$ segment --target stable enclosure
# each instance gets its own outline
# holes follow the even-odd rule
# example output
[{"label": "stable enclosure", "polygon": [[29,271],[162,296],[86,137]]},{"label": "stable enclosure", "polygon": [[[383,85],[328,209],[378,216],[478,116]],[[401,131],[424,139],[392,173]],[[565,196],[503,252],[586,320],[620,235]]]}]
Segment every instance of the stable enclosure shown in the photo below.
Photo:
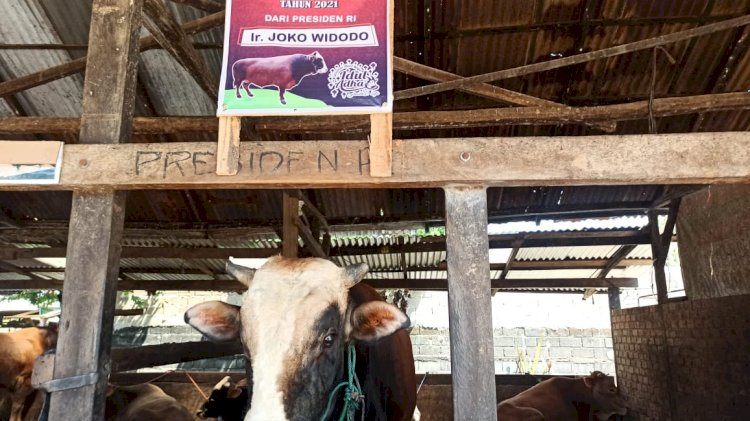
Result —
[{"label": "stable enclosure", "polygon": [[[121,342],[113,334],[116,313],[146,319],[154,314],[117,308],[117,291],[217,291],[229,295],[247,289],[224,271],[230,256],[256,266],[272,255],[328,258],[339,265],[367,263],[371,270],[363,282],[381,290],[394,290],[408,303],[408,291],[447,291],[448,325],[439,341],[450,350],[449,372],[427,376],[417,401],[424,420],[495,420],[497,403],[535,384],[545,376],[509,374],[493,356],[516,346],[496,330],[510,327],[493,317],[492,296],[522,293],[561,294],[608,301],[617,385],[628,398],[628,420],[748,419],[750,318],[748,314],[750,243],[750,110],[750,1],[676,0],[668,2],[589,0],[488,1],[395,0],[393,48],[394,113],[377,126],[365,115],[245,117],[232,128],[215,118],[226,2],[214,0],[4,0],[0,4],[0,164],[21,171],[30,153],[62,144],[57,180],[41,185],[0,177],[0,291],[63,290],[56,355],[46,357],[34,376],[50,393],[50,420],[97,420],[103,417],[107,383],[132,384],[153,380],[193,412],[222,373],[139,373],[131,371],[243,354],[239,341],[216,345],[177,332],[165,343]],[[621,309],[621,294],[644,285],[643,268],[653,271],[654,305]],[[667,259],[677,242],[685,292],[670,287]],[[238,146],[217,142],[218,134],[240,129]],[[221,369],[244,370],[241,359]],[[589,365],[569,369],[580,375]]]}]

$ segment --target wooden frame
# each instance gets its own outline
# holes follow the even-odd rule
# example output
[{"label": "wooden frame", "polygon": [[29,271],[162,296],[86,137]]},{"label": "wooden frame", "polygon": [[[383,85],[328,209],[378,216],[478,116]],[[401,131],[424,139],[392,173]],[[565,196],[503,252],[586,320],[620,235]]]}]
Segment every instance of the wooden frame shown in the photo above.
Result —
[{"label": "wooden frame", "polygon": [[702,184],[750,181],[750,132],[728,132],[720,133],[534,138],[492,138],[395,140],[393,147],[393,176],[386,178],[372,177],[369,173],[368,145],[365,141],[267,142],[240,145],[241,170],[234,176],[216,176],[216,143],[173,143],[105,145],[69,145],[65,148],[59,186],[19,186],[0,184],[0,190],[144,189],[193,188],[275,188],[440,187],[458,183],[482,186],[593,185],[630,184]]}]

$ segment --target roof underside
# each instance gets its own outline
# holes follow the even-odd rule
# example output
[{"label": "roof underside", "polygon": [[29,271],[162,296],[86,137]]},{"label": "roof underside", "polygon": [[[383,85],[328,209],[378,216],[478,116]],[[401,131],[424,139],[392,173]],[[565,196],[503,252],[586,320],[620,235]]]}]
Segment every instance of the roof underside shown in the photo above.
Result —
[{"label": "roof underside", "polygon": [[[396,2],[395,55],[466,77],[567,56],[674,32],[750,13],[750,0],[535,0],[524,1],[464,0],[406,0]],[[125,247],[277,248],[282,216],[282,192],[269,190],[168,190],[129,192],[125,228],[139,231],[136,237],[125,235]],[[341,190],[319,189],[304,192],[336,232],[349,232],[334,240],[333,247],[401,245],[424,240],[409,231],[444,225],[444,196],[440,189],[400,190]],[[490,222],[642,215],[650,208],[664,206],[666,199],[692,190],[681,186],[644,186],[499,188],[487,191]],[[750,83],[749,29],[742,27],[664,46],[674,63],[661,51],[657,56],[654,98],[748,91]],[[647,50],[497,82],[496,86],[572,106],[606,105],[647,99],[650,95],[652,50]],[[5,0],[0,3],[0,44],[87,44],[91,10],[91,0]],[[0,192],[0,247],[62,247],[67,240],[66,221],[70,218],[71,194],[66,192]],[[138,71],[137,116],[214,116],[215,105],[190,76],[166,51],[156,49],[142,52]],[[81,116],[83,76],[77,74],[0,99],[0,116]],[[368,261],[377,273],[371,276],[402,276],[406,266],[407,278],[445,278],[444,271],[435,270],[445,258],[445,251],[410,251],[391,253],[382,251],[370,254],[337,254],[337,262]],[[223,259],[137,258],[123,258],[122,269],[131,272],[130,279],[214,279],[223,276]],[[553,136],[601,134],[599,129],[579,124],[551,125],[501,125],[480,128],[398,131],[400,138],[507,136]],[[0,81],[6,81],[82,57],[86,49],[5,49],[0,49]],[[739,110],[656,118],[655,130],[660,133],[711,131],[747,131],[750,126],[750,111]],[[450,110],[506,107],[502,103],[455,90],[396,102],[396,111]],[[523,247],[516,257],[516,261],[608,260],[623,244],[600,244],[596,246]],[[210,69],[219,75],[223,29],[218,27],[194,35],[194,42],[203,44],[200,52]],[[365,133],[309,134],[262,133],[262,140],[329,139],[361,139]],[[134,142],[215,141],[215,135],[198,133],[162,136],[136,136]],[[167,1],[178,22],[184,23],[209,14],[195,8]],[[648,120],[618,121],[616,134],[649,133]],[[212,232],[239,227],[264,227],[257,237],[216,236]],[[420,86],[429,82],[395,72],[395,91]],[[509,272],[506,277],[569,277],[548,269]],[[23,270],[45,267],[35,260],[7,260]],[[625,257],[632,259],[651,258],[647,246],[639,245]],[[574,276],[582,278],[596,276],[598,262]],[[0,270],[0,279],[25,279],[23,274]],[[62,278],[62,272],[33,272],[44,278]],[[193,237],[169,235],[170,230],[196,231]],[[628,268],[615,268],[608,276],[629,276]],[[502,270],[492,270],[493,279],[501,276]]]}]

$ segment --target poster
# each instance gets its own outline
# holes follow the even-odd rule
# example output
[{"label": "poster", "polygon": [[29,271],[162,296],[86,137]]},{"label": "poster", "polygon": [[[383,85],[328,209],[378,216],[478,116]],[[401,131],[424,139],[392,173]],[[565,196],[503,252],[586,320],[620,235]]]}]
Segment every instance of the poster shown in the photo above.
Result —
[{"label": "poster", "polygon": [[217,116],[313,114],[330,113],[345,114],[387,112],[392,111],[391,46],[388,21],[390,17],[389,0],[312,0],[308,1],[286,0],[228,0],[222,70]]},{"label": "poster", "polygon": [[0,141],[0,183],[5,184],[55,184],[59,183],[63,152],[63,143],[56,141]]}]

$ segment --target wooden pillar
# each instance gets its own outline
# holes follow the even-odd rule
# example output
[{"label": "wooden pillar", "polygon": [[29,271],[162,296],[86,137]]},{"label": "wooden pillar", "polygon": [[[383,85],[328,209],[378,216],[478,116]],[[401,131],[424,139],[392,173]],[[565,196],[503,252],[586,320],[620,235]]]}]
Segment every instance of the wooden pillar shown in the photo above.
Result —
[{"label": "wooden pillar", "polygon": [[620,288],[616,287],[608,287],[608,297],[610,310],[621,310],[620,295]]},{"label": "wooden pillar", "polygon": [[[54,380],[94,374],[99,378],[81,387],[51,393],[49,420],[103,420],[106,388],[110,369],[110,351],[124,215],[125,192],[94,191],[74,191],[68,241],[61,321],[54,370]],[[92,19],[89,37],[88,60],[84,84],[83,110],[79,139],[80,143],[117,143],[129,141],[131,135],[135,93],[138,52],[138,32],[140,28],[142,0],[95,0],[92,7]],[[82,166],[90,165],[85,158],[76,163]]]},{"label": "wooden pillar", "polygon": [[496,402],[491,304],[491,291],[487,226],[488,220],[486,190],[482,188],[445,188],[449,322],[454,413],[455,420],[496,420]]},{"label": "wooden pillar", "polygon": [[663,234],[660,231],[658,225],[658,215],[655,210],[649,211],[649,221],[651,237],[652,256],[654,260],[653,265],[654,269],[657,293],[657,301],[659,305],[668,302],[668,290],[665,267],[679,208],[681,198],[670,201],[669,211]]},{"label": "wooden pillar", "polygon": [[282,251],[282,255],[286,257],[298,257],[299,231],[296,221],[299,213],[299,200],[296,195],[290,193],[285,191],[283,194],[283,226]]}]

